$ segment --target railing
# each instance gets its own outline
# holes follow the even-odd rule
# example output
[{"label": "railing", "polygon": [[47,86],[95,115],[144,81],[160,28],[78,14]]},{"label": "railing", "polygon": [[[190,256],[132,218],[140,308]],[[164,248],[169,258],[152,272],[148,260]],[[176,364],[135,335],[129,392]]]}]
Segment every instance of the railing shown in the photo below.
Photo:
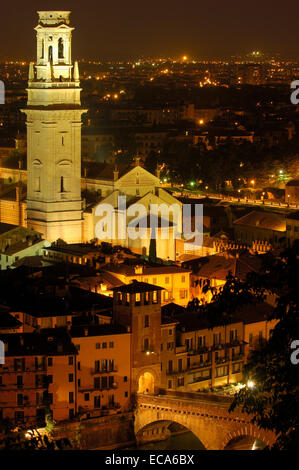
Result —
[{"label": "railing", "polygon": [[109,369],[105,370],[101,369],[92,369],[90,372],[91,375],[100,374],[107,374],[114,373],[118,372],[118,367],[114,366],[113,369]]}]

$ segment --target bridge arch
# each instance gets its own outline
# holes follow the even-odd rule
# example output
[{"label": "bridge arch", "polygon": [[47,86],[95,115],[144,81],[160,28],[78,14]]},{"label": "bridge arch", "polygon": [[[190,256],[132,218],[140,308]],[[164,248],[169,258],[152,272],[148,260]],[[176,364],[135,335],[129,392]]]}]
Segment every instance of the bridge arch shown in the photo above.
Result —
[{"label": "bridge arch", "polygon": [[160,407],[158,408],[147,407],[143,405],[139,405],[136,413],[135,414],[134,428],[136,437],[148,426],[155,423],[163,421],[165,422],[174,423],[180,424],[194,434],[200,442],[201,442],[205,449],[211,448],[208,441],[205,436],[204,429],[200,426],[192,426],[192,423],[189,422],[188,415],[182,410],[172,411]]},{"label": "bridge arch", "polygon": [[171,437],[172,433],[171,426],[180,424],[179,431],[192,433],[194,437],[198,440],[198,450],[206,450],[204,443],[196,436],[192,430],[183,425],[177,421],[173,421],[160,419],[147,424],[136,433],[136,439],[137,443],[143,444],[149,442],[162,441],[167,438]]},{"label": "bridge arch", "polygon": [[266,431],[255,426],[251,424],[246,424],[238,429],[232,430],[228,433],[224,439],[223,444],[223,450],[227,449],[229,445],[245,437],[251,437],[254,441],[257,440],[262,441],[266,446],[270,446],[274,444],[275,440],[273,433]]},{"label": "bridge arch", "polygon": [[[220,402],[217,397],[210,397],[198,396],[191,399],[185,396],[181,397],[176,397],[167,395],[161,395],[137,394],[137,406],[135,410],[134,429],[136,437],[145,426],[155,422],[164,421],[177,423],[183,426],[192,432],[207,450],[224,450],[232,440],[248,436],[257,439],[270,446],[275,442],[275,434],[270,431],[266,431],[257,427],[250,422],[251,417],[236,411],[229,413],[228,409],[229,403]],[[253,446],[249,438],[249,448]]]}]

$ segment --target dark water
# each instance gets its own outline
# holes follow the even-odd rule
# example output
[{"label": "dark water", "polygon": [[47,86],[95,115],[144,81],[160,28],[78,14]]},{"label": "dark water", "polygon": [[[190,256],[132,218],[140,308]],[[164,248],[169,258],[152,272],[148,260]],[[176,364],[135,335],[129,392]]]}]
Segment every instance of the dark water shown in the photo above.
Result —
[{"label": "dark water", "polygon": [[162,441],[149,443],[135,447],[130,447],[130,449],[147,450],[204,450],[204,447],[200,441],[195,437],[193,433],[189,432],[185,432],[187,433],[172,436],[166,440]]}]

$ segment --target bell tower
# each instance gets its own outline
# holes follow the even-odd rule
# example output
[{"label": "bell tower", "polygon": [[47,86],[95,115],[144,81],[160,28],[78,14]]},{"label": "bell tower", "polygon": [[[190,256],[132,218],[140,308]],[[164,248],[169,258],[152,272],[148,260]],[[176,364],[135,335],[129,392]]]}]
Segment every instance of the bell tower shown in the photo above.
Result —
[{"label": "bell tower", "polygon": [[70,11],[40,11],[38,23],[35,29],[37,38],[37,57],[36,64],[30,63],[29,71],[27,108],[21,111],[26,112],[27,138],[27,226],[41,233],[48,241],[54,241],[61,238],[67,242],[81,242],[82,238],[81,162],[81,116],[87,110],[81,109],[78,63],[72,64],[71,51],[71,39],[73,29],[70,25]]}]

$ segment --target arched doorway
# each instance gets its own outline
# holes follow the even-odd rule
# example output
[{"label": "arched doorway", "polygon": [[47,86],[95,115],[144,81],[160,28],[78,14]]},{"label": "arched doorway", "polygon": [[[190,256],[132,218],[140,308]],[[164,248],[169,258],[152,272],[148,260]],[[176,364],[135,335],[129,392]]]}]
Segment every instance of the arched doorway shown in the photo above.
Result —
[{"label": "arched doorway", "polygon": [[154,394],[154,376],[149,372],[145,372],[139,377],[138,386],[138,393],[150,394]]}]

